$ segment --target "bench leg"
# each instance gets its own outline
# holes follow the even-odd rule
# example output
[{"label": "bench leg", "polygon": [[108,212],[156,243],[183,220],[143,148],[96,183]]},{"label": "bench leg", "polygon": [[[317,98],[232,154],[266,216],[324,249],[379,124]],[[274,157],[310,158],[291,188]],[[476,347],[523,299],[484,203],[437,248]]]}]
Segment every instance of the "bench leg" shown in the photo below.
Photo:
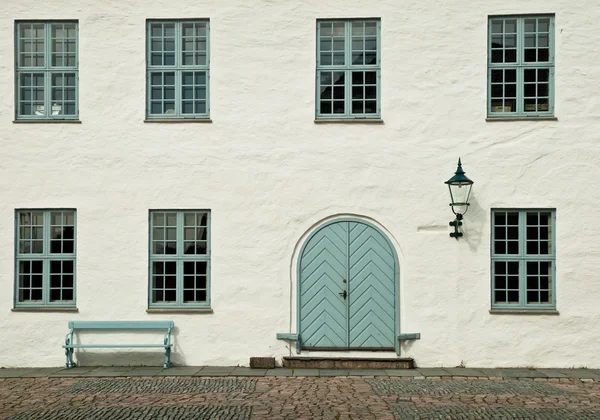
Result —
[{"label": "bench leg", "polygon": [[65,367],[67,370],[70,366],[70,361],[69,354],[70,350],[69,348],[65,348],[65,352],[66,360]]},{"label": "bench leg", "polygon": [[164,368],[166,368],[170,367],[171,362],[170,361],[171,348],[170,347],[166,347],[165,350],[165,359]]},{"label": "bench leg", "polygon": [[70,351],[70,363],[71,367],[76,367],[76,364],[73,359],[74,351],[75,350],[71,348]]},{"label": "bench leg", "polygon": [[65,350],[66,360],[65,368],[68,368],[76,366],[73,360],[73,355],[74,349],[70,348],[66,348]]}]

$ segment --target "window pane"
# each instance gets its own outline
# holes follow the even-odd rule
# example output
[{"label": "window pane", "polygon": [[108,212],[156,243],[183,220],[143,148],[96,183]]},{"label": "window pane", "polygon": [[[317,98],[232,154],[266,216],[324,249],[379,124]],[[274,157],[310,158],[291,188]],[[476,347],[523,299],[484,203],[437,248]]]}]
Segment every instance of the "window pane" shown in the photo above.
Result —
[{"label": "window pane", "polygon": [[152,291],[151,295],[152,297],[152,301],[156,303],[172,303],[176,302],[176,289],[177,285],[176,276],[176,267],[177,263],[174,261],[158,261],[152,263],[152,281],[151,285]]},{"label": "window pane", "polygon": [[44,221],[43,212],[20,212],[19,219],[19,231],[22,235],[19,242],[19,252],[25,254],[39,254],[43,253],[44,227]]},{"label": "window pane", "polygon": [[[332,114],[334,110],[334,104],[342,103],[342,113],[344,112],[343,107],[345,96],[345,72],[332,72],[329,71],[325,72],[319,72],[320,92],[320,114]],[[337,101],[333,102],[334,97]]]},{"label": "window pane", "polygon": [[44,104],[45,90],[44,82],[45,78],[43,73],[21,73],[19,76],[19,115],[33,115],[41,117],[46,116]]},{"label": "window pane", "polygon": [[352,29],[352,65],[377,65],[377,44],[376,27],[375,32],[373,35],[374,28],[372,26],[376,23],[369,22],[369,30],[370,34],[368,36],[366,29],[367,22],[361,21],[354,21],[350,22]]},{"label": "window pane", "polygon": [[324,66],[333,65],[346,65],[345,56],[345,23],[341,22],[319,22],[319,38],[318,42],[319,54],[319,64]]},{"label": "window pane", "polygon": [[75,83],[76,77],[75,73],[52,73],[51,78],[51,96],[52,104],[50,110],[51,115],[55,116],[62,115],[75,115],[75,97],[76,88]]},{"label": "window pane", "polygon": [[43,294],[43,261],[39,260],[30,260],[26,261],[20,261],[18,265],[18,302],[34,302],[38,303],[42,300]]},{"label": "window pane", "polygon": [[552,277],[551,262],[547,261],[528,261],[526,266],[527,272],[527,281],[526,285],[527,289],[527,304],[545,304],[552,303]]},{"label": "window pane", "polygon": [[206,301],[206,294],[204,294],[204,300],[197,300],[199,290],[206,292],[207,283],[206,278],[206,262],[185,262],[184,264],[184,303],[197,302],[202,302]]},{"label": "window pane", "polygon": [[494,288],[493,298],[495,304],[503,304],[518,303],[519,299],[519,263],[514,261],[495,261],[493,267],[494,272],[493,283],[493,290]]},{"label": "window pane", "polygon": [[73,276],[73,261],[50,261],[50,302],[70,302],[73,298],[73,283],[74,285]]}]

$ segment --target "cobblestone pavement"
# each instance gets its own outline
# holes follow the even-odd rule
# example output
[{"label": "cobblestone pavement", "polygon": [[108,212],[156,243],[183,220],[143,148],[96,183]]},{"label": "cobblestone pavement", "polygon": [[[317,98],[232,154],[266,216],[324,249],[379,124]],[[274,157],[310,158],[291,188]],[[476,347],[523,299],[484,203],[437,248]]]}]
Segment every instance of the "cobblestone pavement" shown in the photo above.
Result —
[{"label": "cobblestone pavement", "polygon": [[525,380],[482,378],[431,378],[359,376],[331,377],[288,377],[265,376],[244,378],[202,377],[155,377],[151,378],[129,377],[96,378],[84,377],[56,377],[0,378],[0,419],[30,420],[95,419],[314,419],[548,419],[568,420],[600,419],[600,382],[570,378],[529,378]]}]

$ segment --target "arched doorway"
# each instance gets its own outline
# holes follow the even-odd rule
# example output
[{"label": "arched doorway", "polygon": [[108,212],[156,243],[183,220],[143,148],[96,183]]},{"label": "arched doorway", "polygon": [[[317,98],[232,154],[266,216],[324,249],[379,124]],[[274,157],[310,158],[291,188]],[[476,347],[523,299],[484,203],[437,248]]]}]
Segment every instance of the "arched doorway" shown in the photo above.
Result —
[{"label": "arched doorway", "polygon": [[318,227],[305,242],[299,255],[298,270],[298,317],[301,348],[309,350],[380,350],[389,351],[398,350],[397,339],[399,321],[398,300],[398,277],[399,271],[397,254],[388,237],[374,225],[361,219],[337,219]]}]

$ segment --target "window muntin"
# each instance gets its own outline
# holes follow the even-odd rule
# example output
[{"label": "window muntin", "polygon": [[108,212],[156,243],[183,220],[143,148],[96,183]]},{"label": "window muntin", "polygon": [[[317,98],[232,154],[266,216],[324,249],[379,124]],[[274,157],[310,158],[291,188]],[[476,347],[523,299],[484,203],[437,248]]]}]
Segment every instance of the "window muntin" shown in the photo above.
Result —
[{"label": "window muntin", "polygon": [[16,98],[16,119],[76,119],[78,115],[78,23],[74,21],[62,22],[16,22],[16,77],[17,81]]},{"label": "window muntin", "polygon": [[17,210],[16,215],[16,264],[15,307],[27,307],[60,306],[75,307],[76,221],[76,210],[60,209],[51,210]]},{"label": "window muntin", "polygon": [[149,307],[210,307],[210,210],[191,210],[179,211],[171,210],[156,210],[150,212],[150,256]]},{"label": "window muntin", "polygon": [[556,299],[555,292],[555,214],[555,210],[539,210],[492,210],[492,308],[544,309],[555,308]]},{"label": "window muntin", "polygon": [[524,116],[551,116],[554,112],[553,86],[554,82],[554,16],[525,16],[523,17],[493,17],[489,18],[488,51],[488,117]]},{"label": "window muntin", "polygon": [[147,118],[208,118],[209,114],[209,20],[195,20],[193,21],[147,21],[147,84],[148,88],[147,111]]},{"label": "window muntin", "polygon": [[380,20],[351,20],[345,21],[317,21],[317,118],[379,118],[380,114]]}]

